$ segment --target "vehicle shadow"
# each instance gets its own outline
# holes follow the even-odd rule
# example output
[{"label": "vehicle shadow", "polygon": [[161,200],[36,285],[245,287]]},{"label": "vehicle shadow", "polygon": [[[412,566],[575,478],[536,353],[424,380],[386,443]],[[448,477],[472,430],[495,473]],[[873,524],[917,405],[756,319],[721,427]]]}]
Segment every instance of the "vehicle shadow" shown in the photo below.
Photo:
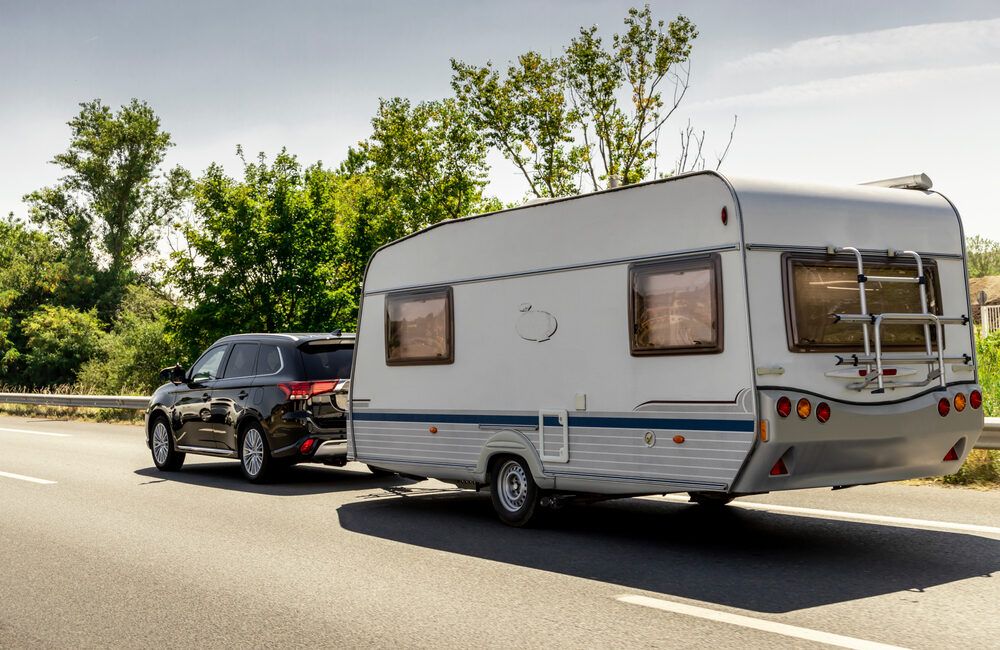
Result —
[{"label": "vehicle shadow", "polygon": [[225,462],[203,462],[186,464],[179,471],[163,472],[153,467],[135,470],[135,474],[151,479],[142,485],[164,482],[173,482],[241,492],[285,496],[298,496],[380,488],[391,489],[395,486],[406,486],[414,481],[396,476],[375,476],[361,465],[349,465],[345,467],[332,467],[320,465],[297,465],[277,470],[271,482],[263,484],[250,483],[243,475],[239,462],[229,461]]},{"label": "vehicle shadow", "polygon": [[907,590],[920,591],[933,586],[976,577],[988,578],[1000,569],[1000,541],[978,536],[772,513],[729,506],[720,508],[642,499],[627,499],[549,512],[537,527],[516,530],[497,521],[487,494],[389,486],[338,508],[340,523],[345,530],[408,544],[615,584],[625,587],[765,613],[780,613]]}]

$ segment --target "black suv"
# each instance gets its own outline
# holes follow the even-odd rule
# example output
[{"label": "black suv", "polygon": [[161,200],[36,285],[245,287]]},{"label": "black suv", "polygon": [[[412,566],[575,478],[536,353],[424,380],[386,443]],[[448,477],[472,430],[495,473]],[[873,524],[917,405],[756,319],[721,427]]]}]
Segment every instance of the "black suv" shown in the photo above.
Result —
[{"label": "black suv", "polygon": [[240,334],[221,338],[206,350],[187,372],[180,365],[162,370],[159,377],[168,383],[155,390],[145,416],[146,441],[158,470],[179,470],[187,453],[240,459],[245,477],[256,483],[266,479],[275,465],[310,461],[342,466],[346,461],[346,419],[347,393],[356,335],[336,332],[327,334]]}]

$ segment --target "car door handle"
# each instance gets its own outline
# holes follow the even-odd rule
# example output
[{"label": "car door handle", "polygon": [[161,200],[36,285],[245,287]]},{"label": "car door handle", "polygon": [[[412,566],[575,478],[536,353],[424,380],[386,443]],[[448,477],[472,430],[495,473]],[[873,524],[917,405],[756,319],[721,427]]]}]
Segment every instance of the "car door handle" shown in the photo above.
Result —
[{"label": "car door handle", "polygon": [[238,398],[242,400],[247,398],[248,394],[248,392],[244,390],[245,391],[240,391],[238,394]]}]

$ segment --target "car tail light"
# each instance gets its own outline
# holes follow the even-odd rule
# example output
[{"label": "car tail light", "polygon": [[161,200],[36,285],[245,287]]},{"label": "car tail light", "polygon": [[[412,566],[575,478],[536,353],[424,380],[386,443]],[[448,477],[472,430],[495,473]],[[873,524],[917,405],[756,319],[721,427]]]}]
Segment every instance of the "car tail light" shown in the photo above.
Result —
[{"label": "car tail light", "polygon": [[285,394],[287,399],[292,400],[305,400],[317,395],[333,391],[340,381],[324,381],[322,382],[298,382],[277,384],[278,386]]},{"label": "car tail light", "polygon": [[942,398],[938,403],[938,412],[942,417],[947,416],[950,411],[950,404],[947,398]]},{"label": "car tail light", "polygon": [[956,451],[955,447],[952,447],[943,459],[943,461],[956,461],[960,459]]},{"label": "car tail light", "polygon": [[770,471],[771,476],[785,475],[789,474],[787,468],[782,459],[779,458]]},{"label": "car tail light", "polygon": [[807,398],[801,398],[798,402],[796,406],[796,411],[798,415],[802,420],[808,418],[811,412],[811,404]]},{"label": "car tail light", "polygon": [[955,409],[959,412],[963,411],[967,404],[966,396],[962,393],[958,393],[954,398],[954,405]]},{"label": "car tail light", "polygon": [[817,405],[816,412],[816,416],[818,420],[822,423],[826,422],[830,419],[831,413],[831,408],[826,402],[822,402]]},{"label": "car tail light", "polygon": [[303,454],[308,454],[312,449],[315,444],[316,440],[311,438],[304,441],[300,446],[299,451]]},{"label": "car tail light", "polygon": [[977,390],[973,390],[969,397],[969,402],[974,409],[979,409],[981,405],[982,401],[981,393]]},{"label": "car tail light", "polygon": [[777,413],[782,417],[787,417],[791,412],[792,405],[790,400],[788,397],[782,396],[778,401],[776,407]]}]

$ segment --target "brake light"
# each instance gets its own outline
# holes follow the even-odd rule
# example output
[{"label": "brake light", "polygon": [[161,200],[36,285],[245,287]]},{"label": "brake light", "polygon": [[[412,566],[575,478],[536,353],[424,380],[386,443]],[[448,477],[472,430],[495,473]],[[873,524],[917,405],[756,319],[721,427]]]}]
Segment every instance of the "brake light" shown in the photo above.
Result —
[{"label": "brake light", "polygon": [[817,405],[816,412],[816,416],[820,423],[826,423],[830,419],[831,413],[831,408],[826,402],[822,402]]},{"label": "brake light", "polygon": [[966,396],[962,393],[957,393],[954,399],[954,405],[955,409],[959,412],[963,411],[967,404]]},{"label": "brake light", "polygon": [[977,390],[973,390],[970,395],[969,402],[974,409],[979,409],[981,405],[982,401],[981,393]]},{"label": "brake light", "polygon": [[808,418],[811,412],[811,404],[807,398],[801,398],[798,402],[796,407],[796,411],[798,415],[802,420]]},{"label": "brake light", "polygon": [[938,404],[938,412],[942,417],[947,416],[950,411],[950,404],[947,398],[942,398]]},{"label": "brake light", "polygon": [[339,381],[326,381],[322,382],[298,382],[277,384],[288,400],[305,400],[317,395],[333,391],[339,383]]},{"label": "brake light", "polygon": [[792,405],[790,400],[788,397],[782,396],[778,401],[776,407],[777,413],[782,417],[787,417],[791,412]]}]

